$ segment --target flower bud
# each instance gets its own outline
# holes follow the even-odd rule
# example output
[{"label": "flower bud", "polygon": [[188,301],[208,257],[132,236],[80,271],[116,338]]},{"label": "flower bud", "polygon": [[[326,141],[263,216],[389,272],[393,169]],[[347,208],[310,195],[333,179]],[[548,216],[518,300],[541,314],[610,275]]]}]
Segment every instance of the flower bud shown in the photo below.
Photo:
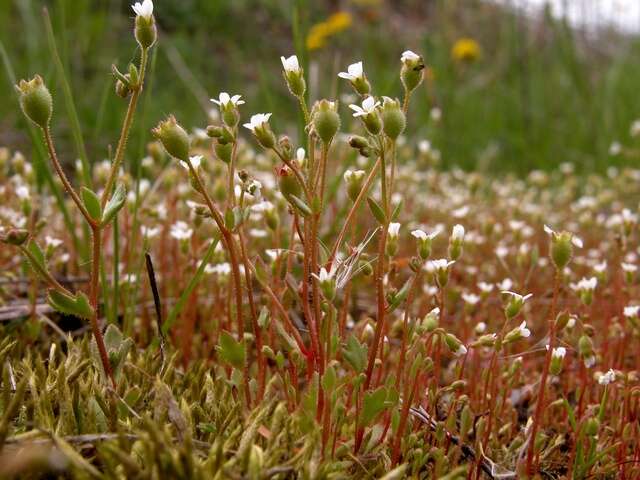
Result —
[{"label": "flower bud", "polygon": [[506,334],[502,343],[506,345],[507,344],[517,341],[524,338],[528,338],[530,335],[530,330],[527,328],[525,320],[520,325],[512,330]]},{"label": "flower bud", "polygon": [[337,112],[337,107],[336,103],[324,99],[316,103],[313,110],[312,117],[313,126],[316,132],[325,145],[329,145],[340,127],[340,118]]},{"label": "flower bud", "polygon": [[564,358],[566,354],[566,349],[563,347],[558,347],[553,349],[552,354],[550,366],[550,371],[552,375],[559,375],[562,369],[563,363]]},{"label": "flower bud", "polygon": [[328,273],[324,267],[320,269],[319,275],[313,275],[318,279],[321,290],[324,296],[328,301],[332,301],[334,299],[336,292],[336,287],[335,270],[331,269]]},{"label": "flower bud", "polygon": [[594,417],[590,417],[585,423],[585,432],[587,436],[594,437],[597,435],[600,427],[600,423],[598,419]]},{"label": "flower bud", "polygon": [[551,237],[550,255],[555,266],[558,271],[563,270],[569,263],[573,255],[573,246],[582,247],[582,241],[568,232],[564,231],[557,233],[547,226],[545,225],[544,229]]},{"label": "flower bud", "polygon": [[347,170],[343,176],[345,182],[347,186],[347,192],[350,199],[355,202],[362,189],[363,182],[365,177],[365,171],[361,170]]},{"label": "flower bud", "polygon": [[458,260],[462,254],[465,231],[464,227],[458,224],[453,227],[451,236],[449,242],[449,247],[448,251],[449,255],[452,260]]},{"label": "flower bud", "polygon": [[21,107],[25,115],[34,123],[43,129],[47,128],[52,115],[53,104],[52,97],[43,80],[38,74],[29,81],[21,80],[16,88],[19,93],[19,99]]},{"label": "flower bud", "polygon": [[297,97],[302,97],[306,90],[306,86],[303,69],[299,65],[297,56],[293,55],[287,58],[282,56],[281,60],[284,70],[283,74],[290,92]]},{"label": "flower bud", "polygon": [[299,197],[301,192],[301,187],[296,177],[292,171],[286,166],[282,164],[277,170],[277,174],[279,186],[281,193],[286,197],[292,195]]},{"label": "flower bud", "polygon": [[385,134],[392,140],[396,140],[401,133],[405,130],[406,124],[406,118],[404,112],[403,112],[399,102],[388,97],[383,97],[382,114],[383,129]]},{"label": "flower bud", "polygon": [[132,7],[136,15],[134,32],[136,40],[142,49],[147,49],[154,45],[157,38],[157,31],[153,14],[153,4],[151,0],[144,0],[141,4],[137,2]]},{"label": "flower bud", "polygon": [[175,158],[185,161],[189,158],[189,146],[190,144],[188,135],[184,129],[178,124],[174,116],[170,115],[167,119],[159,123],[157,127],[152,130],[152,134],[159,140],[160,140],[168,154]]},{"label": "flower bud", "polygon": [[0,242],[15,246],[19,246],[25,243],[29,236],[29,232],[24,229],[11,229],[4,235],[0,237]]},{"label": "flower bud", "polygon": [[437,306],[429,312],[423,319],[421,323],[421,327],[425,332],[429,333],[434,331],[439,325],[439,320],[440,310]]},{"label": "flower bud", "polygon": [[452,353],[457,356],[462,356],[467,353],[467,349],[462,343],[459,339],[452,334],[446,333],[444,336],[444,341],[447,346]]},{"label": "flower bud", "polygon": [[411,51],[404,51],[401,57],[402,64],[400,77],[403,85],[408,92],[413,91],[421,83],[425,66],[422,57]]},{"label": "flower bud", "polygon": [[272,149],[276,144],[276,138],[268,122],[271,115],[271,113],[264,114],[253,114],[249,123],[242,124],[244,127],[252,131],[252,132],[260,144],[266,149]]},{"label": "flower bud", "polygon": [[519,314],[523,307],[525,302],[532,296],[532,294],[528,294],[524,296],[518,294],[510,291],[503,291],[502,293],[509,296],[509,300],[505,308],[505,314],[507,319],[511,319],[515,317]]}]

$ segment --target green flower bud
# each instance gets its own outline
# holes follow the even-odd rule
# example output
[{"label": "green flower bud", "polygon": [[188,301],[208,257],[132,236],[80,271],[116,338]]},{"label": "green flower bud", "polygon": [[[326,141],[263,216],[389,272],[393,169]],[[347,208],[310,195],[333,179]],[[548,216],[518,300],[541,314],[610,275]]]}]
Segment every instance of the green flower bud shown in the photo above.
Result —
[{"label": "green flower bud", "polygon": [[590,417],[585,423],[585,430],[584,430],[586,434],[587,435],[591,437],[595,437],[598,433],[600,427],[600,423],[598,419],[594,417]]},{"label": "green flower bud", "polygon": [[244,127],[252,131],[252,132],[260,144],[266,149],[272,149],[276,144],[276,138],[268,123],[271,113],[264,114],[253,114],[249,123],[242,124]]},{"label": "green flower bud", "polygon": [[184,129],[178,124],[174,116],[170,115],[165,121],[160,122],[156,128],[151,131],[154,137],[160,140],[168,154],[175,158],[185,161],[189,158],[189,147],[190,143],[188,135]]},{"label": "green flower bud", "polygon": [[306,86],[303,69],[299,65],[298,58],[294,55],[286,58],[282,56],[281,60],[284,70],[283,74],[291,94],[297,97],[302,97],[306,90]]},{"label": "green flower bud", "polygon": [[413,91],[421,83],[425,66],[422,57],[410,51],[405,51],[401,57],[402,64],[400,77],[403,85],[408,92]]},{"label": "green flower bud", "polygon": [[350,199],[355,202],[362,189],[363,184],[365,177],[365,171],[361,170],[347,170],[343,176],[345,182],[347,186],[347,192]]},{"label": "green flower bud", "polygon": [[24,229],[11,229],[4,235],[0,237],[0,242],[15,246],[19,246],[25,243],[29,236],[29,232]]},{"label": "green flower bud", "polygon": [[446,345],[453,354],[457,356],[462,356],[467,353],[467,349],[462,343],[459,339],[452,334],[446,333],[444,336],[444,341]]},{"label": "green flower bud", "polygon": [[53,105],[52,97],[43,80],[39,75],[35,75],[30,81],[21,80],[16,88],[20,95],[19,99],[21,107],[25,115],[34,123],[43,129],[47,128],[52,115]]},{"label": "green flower bud", "polygon": [[317,102],[313,109],[312,118],[313,127],[318,135],[325,145],[329,145],[340,127],[340,118],[337,112],[337,104],[333,102],[324,99],[318,102]]},{"label": "green flower bud", "polygon": [[573,246],[582,247],[582,242],[579,238],[575,237],[570,233],[565,231],[558,233],[545,225],[544,229],[551,237],[550,255],[556,269],[560,271],[569,264],[573,255]]},{"label": "green flower bud", "polygon": [[[150,11],[145,11],[139,14],[136,10],[137,15],[135,21],[134,33],[136,40],[142,49],[148,49],[156,42],[157,36],[157,29],[155,24],[155,20],[152,14],[153,7],[151,7]],[[146,4],[150,4],[151,2],[144,1],[141,8],[145,8]]]},{"label": "green flower bud", "polygon": [[403,112],[399,102],[388,97],[383,97],[382,114],[382,118],[384,133],[392,140],[396,140],[401,133],[405,130],[406,124],[406,118],[404,112]]},{"label": "green flower bud", "polygon": [[277,170],[277,174],[279,186],[281,193],[286,197],[292,195],[299,197],[301,192],[301,187],[296,177],[292,171],[286,166],[282,165]]},{"label": "green flower bud", "polygon": [[433,332],[439,325],[439,321],[440,309],[437,307],[432,310],[424,317],[422,321],[421,326],[427,333]]}]

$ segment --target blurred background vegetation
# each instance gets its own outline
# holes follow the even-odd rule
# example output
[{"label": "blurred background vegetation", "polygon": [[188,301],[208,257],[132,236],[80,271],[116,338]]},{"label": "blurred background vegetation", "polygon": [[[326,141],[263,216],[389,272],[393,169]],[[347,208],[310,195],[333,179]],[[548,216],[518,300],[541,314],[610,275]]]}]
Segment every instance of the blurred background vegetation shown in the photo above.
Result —
[{"label": "blurred background vegetation", "polygon": [[[151,127],[163,116],[173,112],[188,128],[205,127],[211,103],[207,100],[222,91],[242,94],[247,101],[243,114],[274,111],[273,124],[277,132],[296,132],[299,124],[295,106],[282,79],[279,56],[297,53],[306,66],[312,98],[323,96],[348,100],[349,86],[335,75],[360,58],[377,94],[400,96],[399,57],[405,48],[422,53],[429,68],[426,82],[414,98],[411,115],[411,140],[427,139],[442,152],[443,165],[485,170],[525,172],[534,168],[550,168],[569,160],[585,172],[633,162],[633,157],[608,152],[613,141],[630,144],[629,125],[640,113],[640,63],[638,38],[604,31],[597,36],[574,30],[546,13],[535,19],[482,0],[155,0],[155,12],[160,31],[160,39],[153,61],[151,83],[133,134],[130,162],[141,156]],[[65,159],[79,156],[62,90],[64,83],[55,64],[43,17],[43,7],[49,8],[57,48],[71,86],[90,161],[106,159],[109,147],[116,139],[127,103],[113,94],[112,62],[123,71],[138,52],[132,34],[131,0],[0,0],[0,41],[4,67],[0,71],[0,87],[5,94],[0,105],[0,144],[35,154],[12,90],[11,71],[20,79],[41,72],[55,95],[54,127]],[[442,119],[434,121],[434,109],[439,109]]]}]

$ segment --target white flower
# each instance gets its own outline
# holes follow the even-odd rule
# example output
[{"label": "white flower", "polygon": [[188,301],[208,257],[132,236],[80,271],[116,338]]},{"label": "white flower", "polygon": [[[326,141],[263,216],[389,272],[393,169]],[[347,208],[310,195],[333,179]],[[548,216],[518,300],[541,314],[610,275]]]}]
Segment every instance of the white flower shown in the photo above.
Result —
[{"label": "white flower", "polygon": [[362,107],[355,104],[348,105],[355,112],[353,115],[354,117],[365,116],[374,113],[376,109],[381,105],[379,101],[376,101],[373,96],[368,96],[370,97],[365,98],[362,103]]},{"label": "white flower", "polygon": [[579,282],[575,283],[571,283],[570,286],[574,291],[592,291],[596,288],[598,281],[596,277],[592,277],[590,278],[582,278]]},{"label": "white flower", "polygon": [[350,183],[352,181],[359,181],[365,176],[366,172],[363,170],[346,170],[344,174],[343,173],[343,178],[346,183]]},{"label": "white flower", "polygon": [[606,373],[602,374],[598,379],[598,383],[601,385],[607,385],[611,383],[615,380],[615,372],[613,369],[609,369]]},{"label": "white flower", "polygon": [[432,272],[439,270],[445,270],[455,263],[455,261],[450,261],[446,259],[438,259],[427,262],[426,267],[427,271]]},{"label": "white flower", "polygon": [[632,273],[636,272],[638,267],[636,265],[629,263],[622,262],[621,265],[622,269],[626,272],[628,273]]},{"label": "white flower", "polygon": [[628,318],[636,318],[640,312],[640,306],[636,305],[630,305],[624,307],[624,316]]},{"label": "white flower", "polygon": [[157,236],[160,232],[160,227],[152,227],[142,226],[141,229],[141,233],[143,237],[149,238],[153,238]]},{"label": "white flower", "polygon": [[399,232],[401,225],[400,223],[393,222],[389,224],[388,229],[388,234],[391,238],[395,238],[398,237]]},{"label": "white flower", "polygon": [[218,100],[212,98],[211,101],[221,107],[226,108],[230,103],[233,107],[246,103],[241,99],[241,95],[235,95],[231,96],[226,92],[220,92]]},{"label": "white flower", "polygon": [[243,124],[244,127],[250,130],[255,133],[256,128],[260,128],[267,124],[272,114],[270,113],[259,113],[251,116],[250,122]]},{"label": "white flower", "polygon": [[319,281],[321,283],[327,282],[332,280],[335,277],[336,271],[334,268],[331,268],[330,271],[327,271],[326,268],[322,267],[318,275],[313,274]]},{"label": "white flower", "polygon": [[46,247],[51,248],[56,248],[61,245],[62,245],[63,241],[61,240],[47,235],[46,237],[45,235],[45,243]]},{"label": "white flower", "polygon": [[215,265],[207,264],[204,271],[208,274],[216,274],[222,276],[228,276],[231,272],[231,265],[226,262]]},{"label": "white flower", "polygon": [[478,282],[477,287],[484,293],[490,293],[493,289],[494,288],[493,284],[491,284],[481,281],[482,282]]},{"label": "white flower", "polygon": [[525,338],[529,337],[531,333],[529,329],[527,328],[526,321],[523,321],[519,326],[517,329],[519,333],[520,336]]},{"label": "white flower", "polygon": [[609,155],[614,156],[618,156],[622,151],[622,146],[620,142],[616,141],[612,142],[609,148]]},{"label": "white flower", "polygon": [[153,4],[152,0],[143,0],[142,4],[137,1],[132,7],[137,16],[143,17],[148,20],[150,19],[153,13]]},{"label": "white flower", "polygon": [[363,63],[362,61],[349,65],[346,72],[341,72],[337,74],[341,78],[349,80],[353,82],[354,81],[364,78]]},{"label": "white flower", "polygon": [[584,364],[586,368],[590,368],[594,366],[596,362],[596,358],[594,355],[590,355],[590,356],[584,358]]},{"label": "white flower", "polygon": [[487,327],[486,323],[484,322],[480,322],[476,325],[475,330],[475,331],[477,334],[481,334],[485,332]]},{"label": "white flower", "polygon": [[300,72],[300,68],[297,56],[293,55],[287,58],[283,56],[280,57],[285,72],[297,73]]},{"label": "white flower", "polygon": [[436,230],[429,234],[425,233],[424,231],[420,229],[416,229],[411,232],[411,235],[420,240],[423,241],[429,240],[433,240],[440,232],[439,230]]},{"label": "white flower", "polygon": [[[190,156],[189,159],[192,166],[194,170],[196,170],[200,167],[203,157],[202,155],[196,155],[194,156]],[[184,162],[180,162],[181,165],[188,170],[188,165],[184,164],[182,163]]]},{"label": "white flower", "polygon": [[[553,349],[552,353],[552,357],[559,359],[563,359],[565,357],[566,353],[566,348],[562,347],[558,347]],[[547,348],[548,350],[548,346],[547,344]]]},{"label": "white flower", "polygon": [[402,53],[401,58],[402,63],[411,62],[419,61],[421,57],[417,54],[412,51],[408,50],[407,50]]},{"label": "white flower", "polygon": [[304,148],[300,147],[296,150],[296,159],[299,165],[304,165],[305,161],[306,153]]},{"label": "white flower", "polygon": [[509,295],[513,297],[513,299],[523,303],[534,295],[530,293],[530,294],[524,295],[524,296],[514,292],[507,290],[502,290],[502,292],[501,293]]},{"label": "white flower", "polygon": [[187,223],[183,221],[178,221],[172,225],[170,231],[170,235],[174,238],[178,240],[186,240],[190,238],[193,234],[193,230],[189,227]]},{"label": "white flower", "polygon": [[598,264],[594,265],[594,267],[593,268],[596,273],[603,273],[607,268],[607,262],[605,259],[604,261]]},{"label": "white flower", "polygon": [[21,200],[24,200],[29,199],[30,195],[29,188],[25,185],[20,185],[15,189],[15,193],[17,197]]},{"label": "white flower", "polygon": [[465,230],[463,226],[459,224],[456,224],[453,228],[451,237],[453,241],[460,241],[464,240],[465,232]]},{"label": "white flower", "polygon": [[462,356],[466,355],[467,351],[468,351],[465,345],[460,344],[460,345],[456,351],[454,352],[453,352],[455,356]]},{"label": "white flower", "polygon": [[462,299],[467,303],[472,306],[477,304],[480,300],[479,296],[473,293],[463,293],[462,295]]}]

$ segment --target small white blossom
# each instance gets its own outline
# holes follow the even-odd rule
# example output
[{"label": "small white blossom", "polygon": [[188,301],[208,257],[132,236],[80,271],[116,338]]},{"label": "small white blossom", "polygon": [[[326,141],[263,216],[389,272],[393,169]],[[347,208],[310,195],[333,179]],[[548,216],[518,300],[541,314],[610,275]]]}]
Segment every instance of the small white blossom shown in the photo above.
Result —
[{"label": "small white blossom", "polygon": [[582,278],[579,282],[575,283],[571,283],[570,286],[574,291],[592,291],[596,288],[598,281],[596,277],[592,277],[590,278]]},{"label": "small white blossom", "polygon": [[529,329],[527,328],[526,321],[523,321],[519,326],[517,329],[519,333],[520,336],[525,338],[529,337],[531,333]]},{"label": "small white blossom", "polygon": [[628,318],[637,318],[640,312],[640,306],[638,305],[630,305],[624,307],[624,316]]},{"label": "small white blossom", "polygon": [[598,379],[598,383],[601,385],[607,385],[611,383],[615,380],[615,372],[613,369],[609,369],[606,373],[602,374]]},{"label": "small white blossom", "polygon": [[226,92],[221,92],[219,95],[219,99],[209,99],[214,103],[224,108],[225,108],[230,104],[235,107],[246,103],[241,99],[241,95],[235,95],[231,96]]},{"label": "small white blossom", "polygon": [[178,221],[172,225],[170,231],[170,235],[174,238],[178,240],[185,240],[190,239],[193,234],[193,230],[189,227],[187,223],[183,221]]},{"label": "small white blossom", "polygon": [[132,8],[136,15],[142,17],[146,19],[150,19],[153,13],[153,4],[152,0],[145,0],[141,3],[137,2],[132,6]]},{"label": "small white blossom", "polygon": [[527,300],[533,296],[534,295],[530,293],[524,296],[509,290],[502,290],[502,292],[501,293],[509,295],[513,297],[513,299],[514,299],[523,303]]},{"label": "small white blossom", "polygon": [[401,58],[402,63],[411,62],[419,61],[421,57],[417,54],[410,50],[407,50],[402,53]]},{"label": "small white blossom", "polygon": [[456,224],[453,228],[451,238],[454,241],[463,241],[464,239],[465,234],[465,230],[463,226],[459,224]]},{"label": "small white blossom", "polygon": [[293,55],[287,58],[283,56],[280,57],[285,72],[299,73],[301,69],[300,68],[298,59],[296,55]]},{"label": "small white blossom", "polygon": [[376,99],[372,96],[365,98],[362,103],[362,107],[355,104],[348,105],[354,112],[353,117],[366,116],[366,115],[374,113],[375,111],[381,104],[380,102],[375,100]]},{"label": "small white blossom", "polygon": [[244,123],[243,126],[255,133],[256,128],[261,128],[267,124],[272,114],[270,113],[259,113],[251,116],[250,123]]},{"label": "small white blossom", "polygon": [[349,65],[346,72],[341,72],[337,74],[341,78],[349,80],[353,82],[354,81],[364,78],[363,63],[362,61]]},{"label": "small white blossom", "polygon": [[398,237],[399,232],[401,225],[400,223],[393,222],[389,224],[388,229],[388,234],[391,238],[395,238]]},{"label": "small white blossom", "polygon": [[[566,353],[566,348],[562,347],[558,347],[553,349],[552,353],[552,357],[559,359],[563,359],[565,357]],[[547,344],[547,350],[549,346]]]}]

